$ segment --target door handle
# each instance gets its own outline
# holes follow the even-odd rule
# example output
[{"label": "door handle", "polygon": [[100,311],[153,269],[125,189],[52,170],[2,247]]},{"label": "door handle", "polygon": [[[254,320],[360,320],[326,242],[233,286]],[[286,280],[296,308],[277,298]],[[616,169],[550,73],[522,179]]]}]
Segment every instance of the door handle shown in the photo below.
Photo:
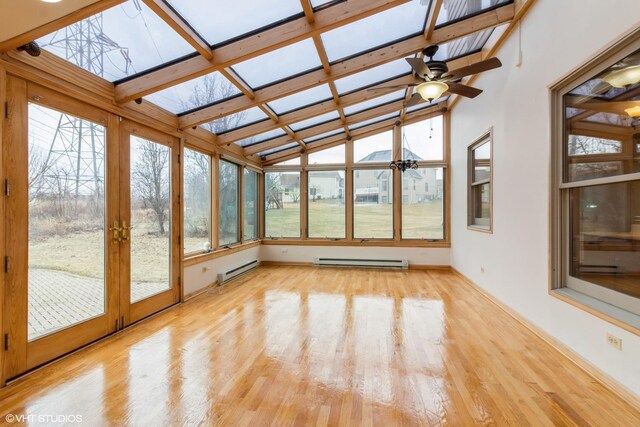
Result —
[{"label": "door handle", "polygon": [[123,230],[119,227],[118,226],[118,220],[114,221],[114,226],[110,228],[109,227],[109,231],[113,231],[113,238],[115,243],[118,243],[122,241],[122,239],[120,236],[120,231],[122,231]]},{"label": "door handle", "polygon": [[126,227],[126,221],[123,221],[122,224],[122,240],[126,240],[125,241],[129,240],[130,236],[130,234],[127,234],[127,230],[130,230],[134,228],[133,226]]}]

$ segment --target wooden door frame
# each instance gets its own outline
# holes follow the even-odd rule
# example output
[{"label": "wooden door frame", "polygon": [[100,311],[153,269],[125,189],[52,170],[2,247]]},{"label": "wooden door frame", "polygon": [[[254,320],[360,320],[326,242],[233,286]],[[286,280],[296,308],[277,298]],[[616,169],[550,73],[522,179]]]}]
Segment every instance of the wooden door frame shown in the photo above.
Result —
[{"label": "wooden door frame", "polygon": [[[117,277],[112,269],[117,267],[115,255],[117,250],[105,231],[105,314],[61,329],[29,342],[27,333],[28,311],[28,256],[21,256],[27,254],[29,221],[28,216],[28,146],[29,128],[28,105],[32,103],[104,126],[106,130],[105,150],[108,157],[110,151],[117,150],[117,117],[109,113],[46,88],[14,76],[7,76],[7,98],[9,112],[3,134],[4,175],[11,183],[10,195],[4,197],[7,201],[3,227],[7,237],[3,248],[12,265],[5,277],[6,282],[14,284],[3,291],[4,302],[3,333],[9,335],[9,351],[5,352],[6,362],[3,367],[2,376],[3,381],[16,376],[111,333],[116,330],[117,299],[115,290]],[[112,194],[111,180],[118,175],[113,173],[112,157],[105,158],[107,194]],[[113,204],[113,199],[105,195],[105,222],[117,211],[118,206]]]},{"label": "wooden door frame", "polygon": [[181,238],[181,219],[180,156],[181,150],[179,138],[156,130],[132,121],[123,119],[120,124],[120,219],[127,218],[130,225],[130,136],[134,135],[171,148],[170,172],[171,176],[170,241],[170,251],[171,263],[170,267],[171,281],[171,289],[130,304],[130,276],[131,270],[130,259],[131,247],[130,240],[123,241],[120,246],[120,328],[134,323],[152,314],[179,302],[181,298],[182,257]]}]

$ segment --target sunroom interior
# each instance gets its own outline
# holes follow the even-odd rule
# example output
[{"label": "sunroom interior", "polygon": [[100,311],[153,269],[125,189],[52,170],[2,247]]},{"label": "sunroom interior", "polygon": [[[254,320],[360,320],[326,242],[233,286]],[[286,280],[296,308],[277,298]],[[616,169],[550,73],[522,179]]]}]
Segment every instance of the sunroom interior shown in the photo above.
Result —
[{"label": "sunroom interior", "polygon": [[376,424],[563,424],[636,425],[640,420],[640,17],[638,1],[620,0],[614,6],[595,1],[507,0],[268,0],[258,1],[114,0],[0,1],[0,103],[2,110],[0,168],[5,192],[0,201],[0,254],[4,259],[0,309],[4,348],[0,355],[0,407],[7,420],[70,422],[141,424]]}]

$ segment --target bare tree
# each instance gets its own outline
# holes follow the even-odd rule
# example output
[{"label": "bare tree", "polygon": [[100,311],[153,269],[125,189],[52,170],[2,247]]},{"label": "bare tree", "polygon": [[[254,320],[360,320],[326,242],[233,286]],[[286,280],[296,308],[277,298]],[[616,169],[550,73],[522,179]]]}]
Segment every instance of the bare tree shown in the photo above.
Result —
[{"label": "bare tree", "polygon": [[43,189],[45,177],[51,166],[41,151],[37,150],[34,144],[30,143],[28,149],[29,154],[28,167],[29,202],[31,202],[41,195]]},{"label": "bare tree", "polygon": [[168,148],[151,141],[142,140],[139,146],[140,150],[140,154],[131,177],[132,187],[143,202],[145,207],[151,208],[155,214],[159,233],[165,235],[165,221],[169,213],[170,189],[170,175],[169,171],[170,159],[170,152]]}]

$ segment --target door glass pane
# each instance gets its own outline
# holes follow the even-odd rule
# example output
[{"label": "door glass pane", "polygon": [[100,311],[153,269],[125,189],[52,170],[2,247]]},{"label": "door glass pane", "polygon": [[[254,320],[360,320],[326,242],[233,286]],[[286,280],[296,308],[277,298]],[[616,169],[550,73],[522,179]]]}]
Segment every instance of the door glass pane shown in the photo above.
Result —
[{"label": "door glass pane", "polygon": [[131,222],[132,230],[125,230],[130,234],[131,254],[131,303],[136,302],[171,288],[170,273],[171,250],[170,246],[171,226],[171,213],[170,209],[171,193],[170,187],[171,177],[171,149],[166,146],[131,135],[130,140]]},{"label": "door glass pane", "polygon": [[345,222],[346,218],[345,211],[345,193],[344,189],[345,177],[345,171],[310,171],[308,174],[308,186],[309,190],[308,205],[308,219],[309,237],[314,238],[345,238]]},{"label": "door glass pane", "polygon": [[402,173],[402,239],[421,239],[438,240],[444,238],[444,205],[443,201],[444,189],[444,168],[420,168],[418,169],[409,169]]},{"label": "door glass pane", "polygon": [[257,210],[258,206],[258,174],[254,171],[244,168],[244,205],[243,209],[244,219],[244,240],[253,240],[258,238],[258,214]]},{"label": "door glass pane", "polygon": [[300,237],[300,172],[267,172],[265,175],[265,237]]},{"label": "door glass pane", "polygon": [[354,171],[354,237],[363,239],[374,238],[384,238],[389,239],[393,238],[393,175],[390,169],[368,169]]},{"label": "door glass pane", "polygon": [[29,240],[28,245],[28,337],[30,341],[105,313],[105,138],[105,127],[34,104],[29,104],[28,185]]},{"label": "door glass pane", "polygon": [[219,187],[219,245],[222,246],[238,242],[240,240],[238,226],[238,166],[232,163],[220,160]]},{"label": "door glass pane", "polygon": [[207,155],[191,149],[184,148],[184,233],[185,237],[183,242],[185,254],[210,251],[211,247],[211,187],[211,158]]}]

